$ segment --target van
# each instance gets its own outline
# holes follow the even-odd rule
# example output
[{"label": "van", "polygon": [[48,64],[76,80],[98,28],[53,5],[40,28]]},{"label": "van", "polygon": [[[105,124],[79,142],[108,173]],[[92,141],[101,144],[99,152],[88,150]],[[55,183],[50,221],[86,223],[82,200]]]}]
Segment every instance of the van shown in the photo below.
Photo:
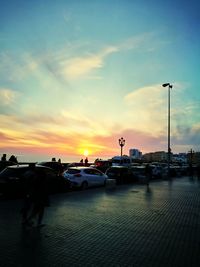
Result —
[{"label": "van", "polygon": [[111,159],[112,165],[113,166],[130,166],[132,162],[130,158],[127,156],[121,156],[123,157],[119,156],[116,156]]}]

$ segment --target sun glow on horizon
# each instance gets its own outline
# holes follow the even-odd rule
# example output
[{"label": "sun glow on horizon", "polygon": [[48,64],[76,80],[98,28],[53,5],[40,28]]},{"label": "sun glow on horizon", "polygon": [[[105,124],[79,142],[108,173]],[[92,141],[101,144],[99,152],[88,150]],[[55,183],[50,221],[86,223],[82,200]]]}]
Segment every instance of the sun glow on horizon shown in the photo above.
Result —
[{"label": "sun glow on horizon", "polygon": [[91,151],[89,149],[85,148],[80,148],[79,150],[79,154],[82,156],[89,157],[87,156],[91,155]]},{"label": "sun glow on horizon", "polygon": [[89,153],[90,154],[88,149],[85,149],[83,153],[84,156],[87,157],[88,157]]}]

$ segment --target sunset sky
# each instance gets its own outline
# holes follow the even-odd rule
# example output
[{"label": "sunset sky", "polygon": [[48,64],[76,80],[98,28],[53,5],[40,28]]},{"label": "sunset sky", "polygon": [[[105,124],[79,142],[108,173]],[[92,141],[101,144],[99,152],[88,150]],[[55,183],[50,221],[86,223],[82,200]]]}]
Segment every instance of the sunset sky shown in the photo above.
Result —
[{"label": "sunset sky", "polygon": [[107,158],[120,154],[118,139],[122,137],[126,140],[123,154],[128,154],[129,148],[136,148],[144,153],[155,151],[167,151],[167,100],[168,88],[163,88],[161,84],[169,82],[174,85],[171,91],[171,152],[188,152],[191,148],[195,151],[200,151],[200,2],[196,0],[187,1],[181,0],[68,0],[0,0],[1,5],[0,12],[0,154],[16,155],[19,161],[32,161],[48,160],[53,157],[60,158],[65,162],[79,160],[88,153],[89,160],[96,157]]}]

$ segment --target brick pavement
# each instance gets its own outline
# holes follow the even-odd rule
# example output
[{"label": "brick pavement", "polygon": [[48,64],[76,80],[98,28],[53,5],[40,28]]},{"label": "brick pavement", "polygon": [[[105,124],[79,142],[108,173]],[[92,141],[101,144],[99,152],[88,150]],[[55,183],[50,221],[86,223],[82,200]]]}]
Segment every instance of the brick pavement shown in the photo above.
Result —
[{"label": "brick pavement", "polygon": [[185,177],[175,179],[171,182],[165,181],[151,182],[149,193],[144,185],[129,185],[119,186],[116,190],[110,191],[104,188],[92,189],[82,192],[73,192],[51,196],[51,206],[46,210],[44,221],[47,225],[40,230],[35,228],[24,230],[20,224],[20,214],[21,200],[0,201],[0,210],[1,214],[0,221],[0,267],[21,266],[49,266],[137,266],[154,266],[160,266],[193,267],[200,266],[200,182]]}]

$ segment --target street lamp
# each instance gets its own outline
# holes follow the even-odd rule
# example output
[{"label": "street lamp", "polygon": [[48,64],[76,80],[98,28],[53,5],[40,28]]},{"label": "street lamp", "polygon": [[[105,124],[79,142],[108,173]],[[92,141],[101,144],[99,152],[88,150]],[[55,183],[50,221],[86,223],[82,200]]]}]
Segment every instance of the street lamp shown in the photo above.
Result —
[{"label": "street lamp", "polygon": [[122,136],[119,140],[119,144],[121,148],[121,159],[122,157],[122,156],[123,152],[122,154],[123,147],[125,144],[125,138],[124,140]]},{"label": "street lamp", "polygon": [[167,159],[168,171],[168,178],[170,178],[170,156],[171,152],[170,143],[170,88],[171,90],[173,86],[169,83],[166,83],[161,86],[166,87],[168,86],[168,155]]},{"label": "street lamp", "polygon": [[188,151],[189,156],[189,160],[192,165],[193,163],[193,158],[195,151],[191,149],[189,150],[191,151]]}]

